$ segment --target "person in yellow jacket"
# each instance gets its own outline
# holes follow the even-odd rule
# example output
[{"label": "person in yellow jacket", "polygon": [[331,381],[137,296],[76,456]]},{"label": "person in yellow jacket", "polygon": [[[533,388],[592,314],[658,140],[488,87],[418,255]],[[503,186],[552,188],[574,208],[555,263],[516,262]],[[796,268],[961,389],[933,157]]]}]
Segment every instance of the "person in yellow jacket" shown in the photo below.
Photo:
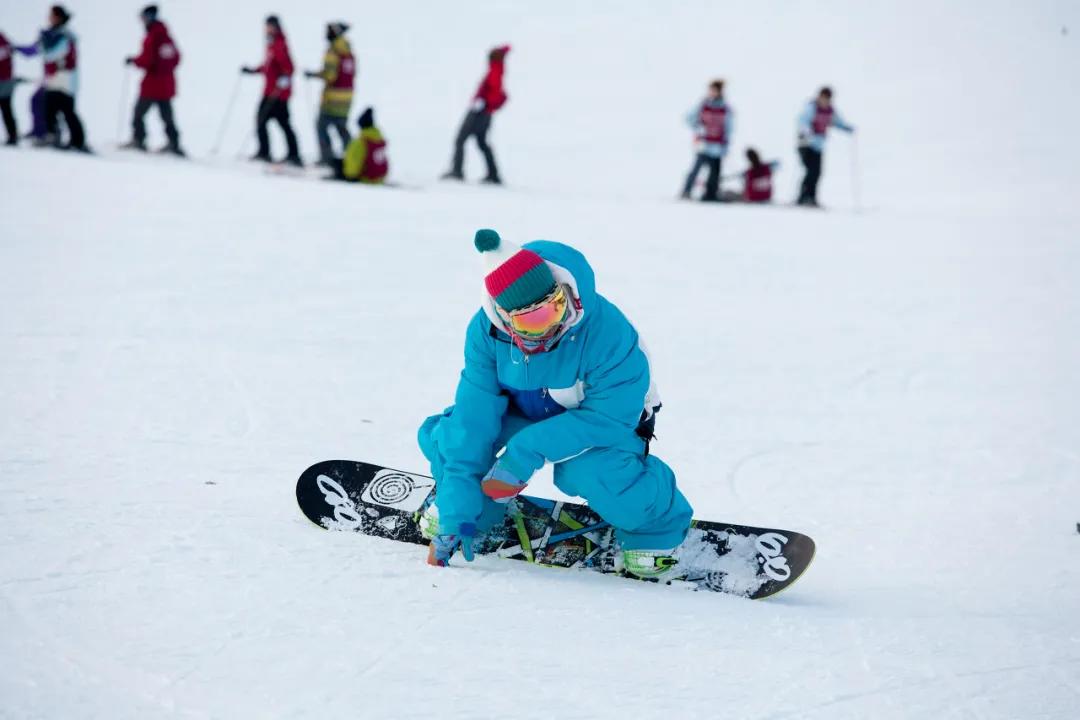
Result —
[{"label": "person in yellow jacket", "polygon": [[343,36],[349,26],[342,22],[327,24],[326,37],[330,44],[324,57],[323,68],[319,71],[309,71],[305,73],[306,77],[323,79],[324,85],[316,127],[320,150],[320,163],[331,167],[335,158],[330,139],[329,129],[334,127],[340,138],[344,149],[352,139],[346,125],[353,96],[356,65],[348,40]]},{"label": "person in yellow jacket", "polygon": [[364,110],[359,119],[360,134],[350,142],[343,159],[334,161],[334,179],[372,184],[383,184],[388,173],[389,165],[386,149],[387,144],[381,132],[374,124],[373,109],[369,107]]}]

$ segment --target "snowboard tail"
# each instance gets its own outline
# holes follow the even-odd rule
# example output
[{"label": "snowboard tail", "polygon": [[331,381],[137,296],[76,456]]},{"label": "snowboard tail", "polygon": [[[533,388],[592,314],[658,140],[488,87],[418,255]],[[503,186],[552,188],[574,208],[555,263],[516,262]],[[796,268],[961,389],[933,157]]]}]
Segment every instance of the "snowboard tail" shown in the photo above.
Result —
[{"label": "snowboard tail", "polygon": [[[324,529],[357,532],[400,542],[427,545],[416,520],[435,488],[432,477],[361,462],[335,460],[316,463],[300,476],[296,489],[298,505],[306,517]],[[757,599],[772,596],[793,584],[812,562],[816,547],[810,537],[788,531],[695,520],[678,552],[679,577],[672,582],[691,585],[694,589],[722,592]],[[586,505],[520,495],[510,504],[505,522],[474,540],[474,552],[550,566],[579,569],[636,579],[621,572],[613,528]]]}]

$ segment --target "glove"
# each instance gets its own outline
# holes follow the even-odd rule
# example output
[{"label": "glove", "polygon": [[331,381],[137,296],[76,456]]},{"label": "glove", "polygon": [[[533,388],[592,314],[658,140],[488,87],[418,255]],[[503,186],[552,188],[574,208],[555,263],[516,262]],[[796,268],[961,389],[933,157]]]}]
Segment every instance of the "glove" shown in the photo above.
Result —
[{"label": "glove", "polygon": [[128,57],[124,60],[125,65],[133,65],[135,62],[135,58],[133,57]]},{"label": "glove", "polygon": [[305,71],[304,73],[305,77],[314,79],[322,77],[322,73],[318,71]]},{"label": "glove", "polygon": [[456,550],[460,547],[462,555],[467,562],[472,562],[474,558],[472,547],[472,542],[475,535],[476,527],[474,523],[462,523],[459,534],[448,534],[435,536],[430,542],[427,562],[429,565],[444,567],[449,565],[449,561]]},{"label": "glove", "polygon": [[479,112],[484,110],[486,106],[485,101],[481,98],[475,98],[470,106],[470,110],[474,112]]},{"label": "glove", "polygon": [[482,480],[481,485],[482,492],[496,502],[506,503],[523,491],[527,485],[528,478],[525,473],[517,469],[505,456],[498,459]]},{"label": "glove", "polygon": [[256,69],[246,66],[242,66],[240,70],[241,74],[255,74],[258,72]]}]

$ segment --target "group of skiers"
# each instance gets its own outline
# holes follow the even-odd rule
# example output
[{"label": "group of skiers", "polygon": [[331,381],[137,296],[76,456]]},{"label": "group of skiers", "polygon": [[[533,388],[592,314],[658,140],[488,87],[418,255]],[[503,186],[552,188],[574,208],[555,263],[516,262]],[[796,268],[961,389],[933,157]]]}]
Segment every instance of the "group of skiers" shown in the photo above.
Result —
[{"label": "group of skiers", "polygon": [[[340,20],[326,24],[327,49],[320,69],[303,72],[306,78],[322,80],[323,89],[315,128],[319,147],[319,164],[331,169],[336,180],[367,183],[384,183],[389,170],[386,140],[375,123],[373,108],[364,108],[359,117],[359,133],[353,137],[348,126],[358,67],[346,34],[350,27]],[[44,56],[43,82],[31,101],[35,126],[30,135],[35,143],[88,152],[83,127],[74,105],[78,82],[77,38],[68,27],[71,15],[62,5],[53,5],[37,41],[25,46],[13,46],[0,32],[0,106],[10,145],[16,144],[19,137],[11,105],[14,88],[21,79],[13,76],[12,51],[28,56]],[[690,199],[702,169],[707,171],[701,201],[763,203],[772,202],[772,178],[779,162],[764,162],[755,148],[746,149],[747,169],[740,174],[744,185],[741,192],[721,191],[722,165],[733,139],[734,113],[724,95],[724,82],[716,79],[709,84],[705,98],[686,117],[696,134],[697,154],[680,196]],[[158,151],[184,157],[171,102],[176,93],[176,70],[181,60],[180,51],[160,17],[157,5],[146,5],[138,15],[146,31],[140,53],[124,60],[144,72],[133,113],[131,138],[122,148],[146,152],[146,114],[155,107],[163,122],[167,144]],[[283,132],[287,150],[285,165],[304,166],[289,111],[294,67],[280,17],[271,14],[265,21],[266,54],[259,65],[241,67],[241,73],[263,76],[263,92],[256,112],[255,133],[259,144],[252,160],[272,163],[268,126],[272,120]],[[509,44],[493,48],[488,55],[488,69],[474,95],[454,143],[451,167],[441,179],[464,181],[464,148],[473,137],[486,162],[485,184],[503,183],[488,137],[494,114],[508,102],[503,80]],[[797,204],[815,207],[828,128],[855,132],[833,107],[831,88],[823,87],[798,116],[798,152],[805,170]],[[331,129],[341,142],[341,156],[334,154]],[[60,118],[67,129],[66,143],[60,137]]]},{"label": "group of skiers", "polygon": [[[772,175],[779,162],[763,162],[756,149],[748,148],[745,153],[749,166],[741,175],[745,184],[741,192],[720,192],[722,161],[727,155],[733,134],[734,112],[724,98],[724,81],[715,79],[708,86],[706,97],[687,115],[687,122],[696,132],[697,151],[694,163],[686,179],[681,196],[685,199],[690,199],[700,171],[707,168],[708,172],[701,200],[707,202],[730,202],[767,203],[772,201]],[[799,205],[817,207],[817,186],[821,175],[822,159],[828,128],[834,127],[849,133],[854,133],[854,127],[843,120],[832,104],[832,90],[828,87],[822,87],[815,98],[809,101],[798,118],[798,150],[805,172],[797,201]]]}]

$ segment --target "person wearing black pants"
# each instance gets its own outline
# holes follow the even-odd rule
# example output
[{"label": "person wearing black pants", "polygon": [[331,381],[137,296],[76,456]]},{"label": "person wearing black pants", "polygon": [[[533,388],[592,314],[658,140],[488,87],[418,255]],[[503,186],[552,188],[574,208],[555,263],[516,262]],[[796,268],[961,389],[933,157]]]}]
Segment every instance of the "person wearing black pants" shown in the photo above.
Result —
[{"label": "person wearing black pants", "polygon": [[80,120],[75,111],[75,100],[74,96],[62,91],[46,90],[45,99],[47,137],[54,138],[54,143],[59,145],[58,124],[57,119],[58,115],[62,115],[69,134],[68,147],[75,150],[86,151],[84,130]]},{"label": "person wearing black pants", "polygon": [[805,174],[801,185],[799,197],[797,203],[801,205],[817,205],[817,187],[821,174],[823,153],[809,146],[803,146],[798,149],[801,161],[805,169]]},{"label": "person wearing black pants", "polygon": [[257,125],[258,151],[256,155],[259,159],[269,159],[269,139],[267,126],[270,120],[274,120],[283,131],[287,145],[287,162],[298,165],[300,164],[297,140],[291,124],[288,106],[286,101],[270,97],[264,97],[258,106]]}]

